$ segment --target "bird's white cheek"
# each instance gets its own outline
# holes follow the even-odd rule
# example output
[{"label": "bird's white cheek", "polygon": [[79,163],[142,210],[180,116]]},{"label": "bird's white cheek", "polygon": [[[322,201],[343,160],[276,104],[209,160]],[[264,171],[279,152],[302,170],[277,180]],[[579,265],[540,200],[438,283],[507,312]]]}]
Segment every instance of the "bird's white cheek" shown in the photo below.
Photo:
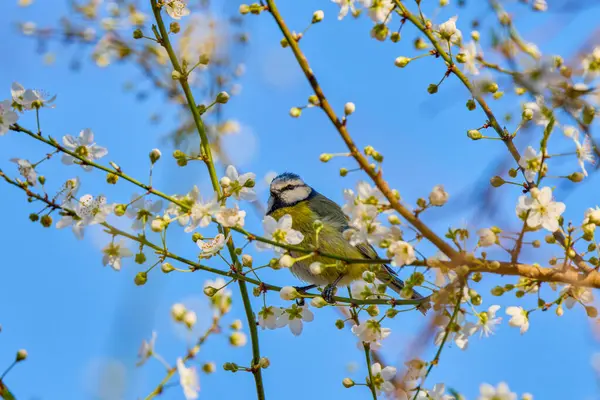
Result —
[{"label": "bird's white cheek", "polygon": [[306,187],[299,187],[291,190],[285,191],[282,196],[285,203],[288,204],[292,204],[304,200],[309,196],[310,192],[310,188]]}]

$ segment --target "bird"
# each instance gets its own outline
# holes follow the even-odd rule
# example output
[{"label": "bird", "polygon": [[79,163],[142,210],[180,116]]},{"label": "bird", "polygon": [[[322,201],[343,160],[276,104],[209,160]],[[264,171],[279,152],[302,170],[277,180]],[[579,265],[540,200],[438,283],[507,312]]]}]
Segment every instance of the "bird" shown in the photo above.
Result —
[{"label": "bird", "polygon": [[[287,214],[292,217],[292,229],[300,232],[305,237],[300,245],[306,247],[308,243],[313,243],[316,236],[315,221],[322,221],[316,246],[320,253],[336,255],[349,259],[375,259],[379,258],[375,249],[369,243],[360,243],[354,246],[342,235],[349,227],[349,220],[340,206],[308,185],[296,173],[286,172],[275,177],[270,184],[270,193],[266,214],[277,220]],[[310,263],[335,264],[336,260],[318,254],[308,258],[298,260],[289,268],[294,276],[311,285],[296,288],[302,292],[315,287],[323,287],[322,296],[327,302],[332,303],[337,286],[348,286],[354,281],[361,279],[363,272],[368,270],[372,263],[351,263],[341,272],[337,267],[323,268],[319,274],[311,273]],[[392,268],[384,264],[376,274],[376,278],[397,293],[400,294],[405,285]],[[424,299],[417,307],[424,315],[429,305],[426,298],[413,290],[412,299]],[[291,250],[290,256],[300,258],[304,254]]]}]

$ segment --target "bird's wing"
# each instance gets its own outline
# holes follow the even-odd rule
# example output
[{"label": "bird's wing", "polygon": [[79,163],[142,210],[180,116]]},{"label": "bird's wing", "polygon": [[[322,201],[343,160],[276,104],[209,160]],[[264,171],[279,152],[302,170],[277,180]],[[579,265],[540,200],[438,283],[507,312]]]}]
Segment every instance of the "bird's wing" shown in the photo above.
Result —
[{"label": "bird's wing", "polygon": [[[308,203],[309,207],[322,221],[326,221],[335,225],[339,226],[340,231],[342,232],[349,228],[348,221],[348,217],[343,212],[338,204],[326,197],[320,194],[316,194]],[[369,244],[365,243],[360,243],[355,246],[366,258],[372,259],[378,258],[378,255],[374,248]]]}]

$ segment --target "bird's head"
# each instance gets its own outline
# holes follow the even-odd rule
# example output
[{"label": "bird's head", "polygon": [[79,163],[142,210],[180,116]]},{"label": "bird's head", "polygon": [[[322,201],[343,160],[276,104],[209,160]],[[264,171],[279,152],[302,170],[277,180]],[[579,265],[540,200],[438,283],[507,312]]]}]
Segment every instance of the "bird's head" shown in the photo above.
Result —
[{"label": "bird's head", "polygon": [[308,198],[314,190],[309,186],[296,174],[287,172],[281,174],[274,178],[270,185],[270,198],[269,198],[267,214],[269,214],[279,208],[292,206]]}]

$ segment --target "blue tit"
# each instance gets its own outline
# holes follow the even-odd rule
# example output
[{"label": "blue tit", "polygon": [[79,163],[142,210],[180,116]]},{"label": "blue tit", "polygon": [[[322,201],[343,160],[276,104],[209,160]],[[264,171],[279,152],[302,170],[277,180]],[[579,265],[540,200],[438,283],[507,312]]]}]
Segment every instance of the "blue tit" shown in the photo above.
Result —
[{"label": "blue tit", "polygon": [[[314,222],[319,220],[323,223],[318,236],[318,249],[324,253],[333,254],[350,259],[373,259],[378,258],[378,254],[371,245],[364,243],[352,246],[342,233],[349,228],[348,219],[338,204],[319,193],[303,181],[298,175],[291,173],[283,173],[273,179],[270,185],[270,197],[268,203],[267,214],[277,220],[286,214],[291,215],[293,222],[291,227],[304,235],[304,240],[300,245],[305,246],[316,238],[316,230]],[[337,286],[347,286],[352,282],[361,278],[364,271],[368,270],[372,264],[361,264],[357,263],[347,264],[342,268],[332,267],[323,268],[321,273],[317,275],[312,273],[309,267],[313,262],[319,262],[326,265],[336,264],[336,260],[321,256],[315,256],[310,258],[295,262],[291,267],[291,272],[298,278],[312,285],[302,290],[318,286],[324,286],[323,297],[326,301],[331,302]],[[394,270],[387,265],[383,265],[376,274],[377,279],[385,284],[399,294],[404,286],[404,282],[399,278]],[[419,310],[424,313],[426,309],[426,301],[418,306]],[[423,299],[421,295],[414,292],[412,299]],[[291,252],[291,257],[299,257],[303,255]]]}]

